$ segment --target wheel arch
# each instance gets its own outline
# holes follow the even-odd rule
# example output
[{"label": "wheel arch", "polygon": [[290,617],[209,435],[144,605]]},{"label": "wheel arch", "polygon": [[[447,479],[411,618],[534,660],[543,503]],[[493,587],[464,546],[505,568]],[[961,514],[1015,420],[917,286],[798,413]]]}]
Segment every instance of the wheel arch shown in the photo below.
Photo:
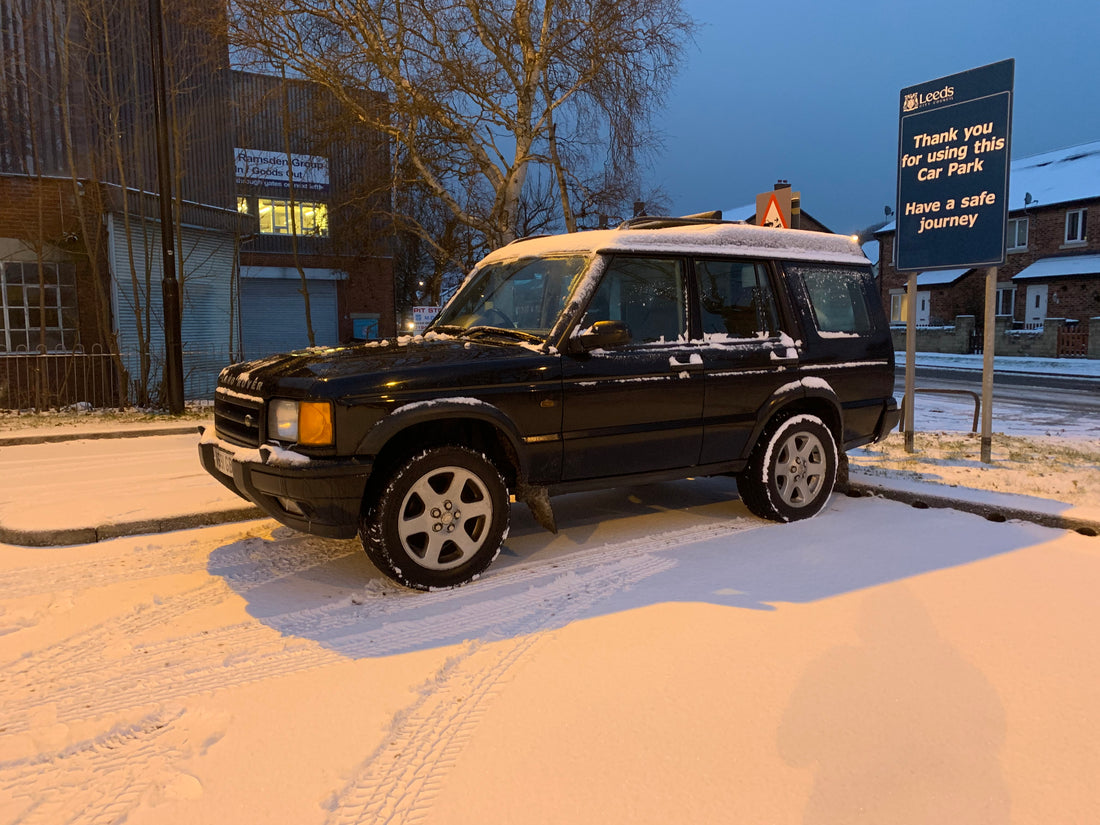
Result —
[{"label": "wheel arch", "polygon": [[526,465],[520,445],[522,441],[512,422],[495,406],[476,399],[443,399],[429,402],[416,402],[397,409],[385,417],[370,430],[359,445],[358,453],[375,457],[376,475],[383,476],[398,462],[420,450],[448,445],[466,446],[484,453],[497,467],[511,490],[526,474]]},{"label": "wheel arch", "polygon": [[805,380],[786,385],[775,392],[763,406],[751,436],[746,446],[745,458],[749,455],[766,430],[775,423],[800,414],[814,415],[821,419],[831,432],[839,450],[843,448],[843,419],[840,399],[826,382],[806,382]]}]

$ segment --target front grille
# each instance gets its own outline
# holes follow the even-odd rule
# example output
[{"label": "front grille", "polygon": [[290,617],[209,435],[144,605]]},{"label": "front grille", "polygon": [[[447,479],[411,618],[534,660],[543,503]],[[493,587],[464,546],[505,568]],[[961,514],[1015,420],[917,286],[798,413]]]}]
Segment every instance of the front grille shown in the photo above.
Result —
[{"label": "front grille", "polygon": [[261,442],[261,425],[263,402],[261,398],[218,386],[215,394],[214,413],[215,427],[218,436],[230,442],[241,446],[258,447]]}]

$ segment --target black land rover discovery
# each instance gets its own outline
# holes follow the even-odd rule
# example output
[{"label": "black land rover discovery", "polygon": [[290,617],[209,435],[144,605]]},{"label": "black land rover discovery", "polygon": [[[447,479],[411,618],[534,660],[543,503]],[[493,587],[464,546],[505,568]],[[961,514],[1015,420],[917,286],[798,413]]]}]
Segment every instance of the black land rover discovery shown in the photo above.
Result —
[{"label": "black land rover discovery", "polygon": [[642,218],[615,229],[519,240],[481,260],[424,335],[331,349],[315,348],[226,367],[215,396],[215,427],[203,433],[199,447],[203,466],[222,483],[292,528],[322,536],[360,539],[377,568],[406,586],[422,589],[460,585],[484,571],[500,551],[509,523],[510,495],[528,504],[540,524],[554,530],[551,494],[691,476],[733,474],[745,505],[757,516],[785,522],[818,514],[832,493],[842,450],[881,439],[896,425],[893,347],[867,259],[849,237],[698,219]]}]

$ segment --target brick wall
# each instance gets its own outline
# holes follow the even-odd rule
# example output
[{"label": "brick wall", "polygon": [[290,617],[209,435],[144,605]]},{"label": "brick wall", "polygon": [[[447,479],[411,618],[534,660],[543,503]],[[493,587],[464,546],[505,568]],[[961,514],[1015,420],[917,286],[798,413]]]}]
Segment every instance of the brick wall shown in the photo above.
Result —
[{"label": "brick wall", "polygon": [[[76,270],[79,345],[86,351],[107,348],[110,325],[109,302],[109,276],[105,235],[101,218],[102,191],[92,184],[83,184],[78,196],[72,180],[60,178],[41,178],[13,175],[0,175],[0,237],[21,240],[31,251],[40,248],[47,259],[69,264]],[[82,199],[86,227],[94,236],[86,239],[77,202],[78,197]],[[99,284],[92,278],[95,271],[100,273]],[[90,256],[95,256],[95,267]]]}]

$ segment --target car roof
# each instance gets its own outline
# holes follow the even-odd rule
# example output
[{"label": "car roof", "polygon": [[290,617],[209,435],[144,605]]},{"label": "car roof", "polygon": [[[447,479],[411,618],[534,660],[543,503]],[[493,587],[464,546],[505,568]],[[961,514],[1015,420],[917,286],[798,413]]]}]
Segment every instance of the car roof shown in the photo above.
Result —
[{"label": "car roof", "polygon": [[817,261],[862,265],[870,263],[857,242],[850,236],[800,230],[777,229],[732,222],[703,222],[664,226],[658,219],[651,228],[626,226],[618,229],[598,230],[521,239],[494,251],[484,258],[482,264],[528,257],[541,257],[572,253],[601,253],[616,252],[743,256],[798,261]]}]

